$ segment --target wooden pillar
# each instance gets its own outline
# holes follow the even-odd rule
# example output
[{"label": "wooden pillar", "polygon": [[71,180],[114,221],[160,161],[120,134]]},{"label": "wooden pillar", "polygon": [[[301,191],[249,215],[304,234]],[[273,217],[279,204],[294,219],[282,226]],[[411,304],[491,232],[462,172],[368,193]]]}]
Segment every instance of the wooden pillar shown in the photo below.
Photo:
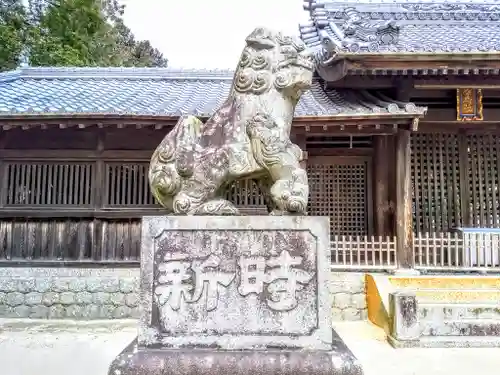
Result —
[{"label": "wooden pillar", "polygon": [[[0,158],[0,207],[4,207],[7,203],[8,185],[8,175],[4,157],[2,155]],[[7,143],[7,131],[1,129],[0,134],[0,150],[4,150]]]},{"label": "wooden pillar", "polygon": [[396,239],[396,249],[398,261],[398,268],[403,269],[408,269],[412,267],[413,263],[412,257],[413,253],[412,206],[412,189],[410,175],[410,130],[399,129],[396,135],[396,166],[395,173],[396,205],[395,225]]},{"label": "wooden pillar", "polygon": [[391,158],[389,155],[388,139],[388,135],[379,135],[374,137],[374,157],[373,164],[374,190],[373,194],[374,198],[375,226],[375,235],[380,236],[389,236],[391,231],[389,223],[390,210],[389,197],[389,166]]}]

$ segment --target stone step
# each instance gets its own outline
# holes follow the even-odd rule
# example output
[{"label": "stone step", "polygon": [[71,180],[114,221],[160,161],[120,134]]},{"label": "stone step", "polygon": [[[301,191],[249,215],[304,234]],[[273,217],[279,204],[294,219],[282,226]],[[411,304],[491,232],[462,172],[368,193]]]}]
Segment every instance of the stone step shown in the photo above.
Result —
[{"label": "stone step", "polygon": [[426,348],[485,348],[489,347],[500,348],[500,337],[491,337],[487,336],[479,337],[457,336],[453,337],[445,336],[426,336],[420,338],[417,345],[404,345],[407,347],[416,346]]},{"label": "stone step", "polygon": [[491,336],[500,338],[500,321],[491,319],[476,319],[474,320],[447,321],[424,321],[420,323],[421,337],[432,336],[460,337],[464,336],[471,337],[482,337]]},{"label": "stone step", "polygon": [[392,286],[398,288],[408,288],[421,290],[424,289],[487,289],[500,290],[500,277],[490,276],[450,276],[434,275],[432,276],[414,276],[410,277],[398,276],[393,276],[389,277],[389,281]]},{"label": "stone step", "polygon": [[448,303],[500,303],[500,289],[484,289],[421,289],[415,290],[416,296],[419,303],[429,303],[433,302]]},{"label": "stone step", "polygon": [[437,303],[435,304],[429,303],[418,304],[419,316],[420,321],[446,321],[455,320],[466,321],[476,319],[492,319],[500,321],[500,303],[471,303],[467,304],[461,303]]}]

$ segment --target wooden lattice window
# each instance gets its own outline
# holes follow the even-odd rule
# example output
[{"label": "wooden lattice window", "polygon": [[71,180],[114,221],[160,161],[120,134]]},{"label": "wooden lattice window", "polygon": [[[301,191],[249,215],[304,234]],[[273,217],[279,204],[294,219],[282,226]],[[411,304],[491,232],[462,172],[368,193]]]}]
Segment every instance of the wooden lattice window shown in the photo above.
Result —
[{"label": "wooden lattice window", "polygon": [[106,162],[105,167],[106,189],[104,201],[104,206],[120,206],[124,207],[139,206],[156,206],[155,200],[151,193],[149,186],[148,175],[149,162],[117,163],[119,162]]},{"label": "wooden lattice window", "polygon": [[500,135],[467,135],[467,144],[468,162],[467,169],[469,211],[469,225],[476,227],[500,227],[500,222]]},{"label": "wooden lattice window", "polygon": [[66,162],[6,162],[5,168],[6,178],[6,190],[5,205],[10,206],[72,206],[84,207],[92,205],[92,190],[94,163]]},{"label": "wooden lattice window", "polygon": [[413,134],[411,138],[411,170],[413,193],[413,223],[415,232],[436,232],[447,231],[462,224],[461,205],[459,150],[459,137],[455,134]]},{"label": "wooden lattice window", "polygon": [[260,215],[267,214],[267,208],[265,204],[264,198],[255,182],[250,179],[245,179],[234,182],[226,191],[225,199],[229,200],[237,207],[238,207],[243,215]]},{"label": "wooden lattice window", "polygon": [[359,158],[352,158],[352,160],[338,159],[331,157],[310,157],[307,167],[310,188],[309,211],[310,215],[330,216],[331,235],[365,235],[369,232],[371,216],[368,212],[369,199],[368,194],[369,190],[367,184],[369,180],[369,163],[367,159]]}]

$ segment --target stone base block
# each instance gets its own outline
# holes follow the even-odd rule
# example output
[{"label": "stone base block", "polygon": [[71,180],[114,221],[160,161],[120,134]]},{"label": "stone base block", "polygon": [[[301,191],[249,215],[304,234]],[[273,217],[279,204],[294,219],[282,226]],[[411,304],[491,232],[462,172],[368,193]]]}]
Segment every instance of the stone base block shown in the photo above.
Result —
[{"label": "stone base block", "polygon": [[111,364],[108,375],[191,375],[195,374],[212,375],[242,375],[246,374],[273,375],[362,375],[362,369],[355,357],[346,347],[341,350],[330,351],[278,350],[243,350],[239,351],[208,349],[155,349],[138,347],[135,339]]}]

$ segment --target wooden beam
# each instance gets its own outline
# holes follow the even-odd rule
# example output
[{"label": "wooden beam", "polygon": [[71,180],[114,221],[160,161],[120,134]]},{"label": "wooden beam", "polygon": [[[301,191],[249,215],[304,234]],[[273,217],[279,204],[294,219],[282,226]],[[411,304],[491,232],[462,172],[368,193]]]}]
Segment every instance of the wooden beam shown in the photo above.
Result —
[{"label": "wooden beam", "polygon": [[429,108],[427,113],[421,120],[421,122],[452,122],[466,126],[481,127],[481,124],[488,122],[500,122],[500,108],[483,108],[483,121],[468,121],[469,125],[464,122],[456,120],[457,116],[457,112],[456,108]]},{"label": "wooden beam", "polygon": [[489,60],[483,59],[474,60],[469,58],[455,59],[441,57],[439,58],[419,58],[419,56],[409,54],[399,57],[392,57],[386,54],[373,55],[369,57],[358,55],[352,57],[357,58],[354,62],[351,57],[347,68],[351,70],[430,70],[476,69],[500,69],[500,60],[497,55],[493,58]]},{"label": "wooden beam", "polygon": [[389,179],[389,166],[391,158],[389,156],[388,140],[389,136],[384,135],[382,136],[374,136],[374,156],[373,160],[374,192],[375,230],[375,235],[380,236],[386,236],[390,235],[389,220],[390,211],[389,198],[389,191],[388,187]]},{"label": "wooden beam", "polygon": [[378,75],[348,75],[343,78],[335,81],[330,81],[325,84],[327,88],[365,89],[382,89],[386,88],[397,87],[401,81],[413,81],[415,89],[427,89],[435,91],[441,91],[446,89],[465,88],[469,87],[476,88],[495,89],[500,88],[500,77],[492,75],[471,75],[467,76],[453,75],[417,76]]},{"label": "wooden beam", "polygon": [[444,76],[424,77],[415,78],[415,88],[420,89],[430,89],[437,90],[463,88],[488,88],[492,89],[500,87],[500,77],[496,76],[480,75],[464,76],[442,75]]},{"label": "wooden beam", "polygon": [[399,78],[395,81],[396,87],[395,99],[399,101],[406,102],[410,102],[412,94],[414,90],[414,84],[413,79],[409,78],[405,79],[404,77],[401,78],[397,77]]},{"label": "wooden beam", "polygon": [[410,269],[413,263],[412,258],[413,249],[412,210],[412,189],[410,177],[410,131],[406,130],[400,129],[396,136],[396,167],[395,171],[396,201],[396,214],[395,221],[396,243],[396,248],[398,263],[398,268],[403,269]]}]

